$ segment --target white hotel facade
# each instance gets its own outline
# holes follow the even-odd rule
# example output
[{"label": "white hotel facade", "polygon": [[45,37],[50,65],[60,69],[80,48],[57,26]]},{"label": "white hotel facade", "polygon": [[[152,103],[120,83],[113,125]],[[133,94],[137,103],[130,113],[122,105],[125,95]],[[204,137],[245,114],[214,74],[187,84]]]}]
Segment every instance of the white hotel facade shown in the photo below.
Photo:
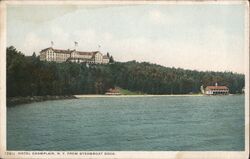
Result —
[{"label": "white hotel facade", "polygon": [[72,62],[81,63],[86,62],[84,63],[102,64],[108,64],[110,59],[109,59],[108,55],[104,55],[100,52],[99,51],[87,52],[73,50],[69,50],[55,49],[51,47],[50,47],[40,51],[40,60],[43,61],[50,61],[59,62],[59,63],[68,61]]}]

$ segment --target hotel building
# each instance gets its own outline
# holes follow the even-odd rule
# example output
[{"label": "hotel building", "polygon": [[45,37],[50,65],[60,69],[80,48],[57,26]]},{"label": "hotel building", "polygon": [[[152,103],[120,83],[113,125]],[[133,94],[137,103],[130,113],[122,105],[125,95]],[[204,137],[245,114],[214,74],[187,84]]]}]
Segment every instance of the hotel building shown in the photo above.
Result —
[{"label": "hotel building", "polygon": [[40,60],[42,61],[46,61],[63,62],[69,61],[71,62],[82,63],[82,62],[98,64],[108,64],[110,59],[109,59],[108,55],[103,55],[101,52],[97,51],[89,52],[85,52],[73,50],[69,50],[55,49],[51,47],[50,47],[40,51]]}]

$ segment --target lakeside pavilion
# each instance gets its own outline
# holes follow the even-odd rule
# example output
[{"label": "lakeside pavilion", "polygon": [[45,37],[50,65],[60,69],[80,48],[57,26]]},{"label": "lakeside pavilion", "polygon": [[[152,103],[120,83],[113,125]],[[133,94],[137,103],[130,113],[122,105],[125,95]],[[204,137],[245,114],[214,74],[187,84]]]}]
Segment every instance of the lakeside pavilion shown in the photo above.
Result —
[{"label": "lakeside pavilion", "polygon": [[217,82],[215,85],[216,86],[207,86],[205,89],[205,94],[208,95],[228,95],[229,93],[229,88],[225,86],[218,86]]}]

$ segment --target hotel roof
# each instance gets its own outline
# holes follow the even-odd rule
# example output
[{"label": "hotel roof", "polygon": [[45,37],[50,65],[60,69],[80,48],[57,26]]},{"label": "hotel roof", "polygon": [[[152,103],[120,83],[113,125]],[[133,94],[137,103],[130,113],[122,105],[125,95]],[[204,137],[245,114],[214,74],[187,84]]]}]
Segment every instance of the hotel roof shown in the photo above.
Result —
[{"label": "hotel roof", "polygon": [[52,49],[54,52],[59,53],[69,54],[75,50],[68,50],[70,49],[66,50],[60,49],[55,49],[51,47],[41,50],[41,52],[48,51],[46,50]]},{"label": "hotel roof", "polygon": [[46,50],[52,49],[54,52],[59,53],[69,54],[75,51],[80,55],[87,55],[92,56],[99,52],[99,51],[86,52],[73,50],[68,49],[68,50],[59,49],[55,49],[51,47],[48,47],[48,48],[41,50],[41,52],[48,51]]},{"label": "hotel roof", "polygon": [[76,51],[79,55],[88,55],[92,56],[99,52],[99,51],[88,52]]},{"label": "hotel roof", "polygon": [[224,89],[222,90],[227,89],[229,88],[225,86],[207,86],[206,89],[214,90],[217,89]]}]

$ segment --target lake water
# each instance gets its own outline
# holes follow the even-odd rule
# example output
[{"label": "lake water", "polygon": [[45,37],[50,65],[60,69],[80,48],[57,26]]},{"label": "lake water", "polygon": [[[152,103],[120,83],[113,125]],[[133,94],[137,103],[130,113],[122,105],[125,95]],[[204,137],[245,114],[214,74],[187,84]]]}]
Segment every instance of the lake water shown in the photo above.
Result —
[{"label": "lake water", "polygon": [[211,151],[239,151],[244,150],[244,95],[234,96],[175,96],[153,97],[128,97],[106,98],[87,98],[68,100],[50,101],[21,105],[7,108],[7,150],[35,150],[58,151],[74,150],[79,151],[180,151],[200,151],[204,150]]}]

